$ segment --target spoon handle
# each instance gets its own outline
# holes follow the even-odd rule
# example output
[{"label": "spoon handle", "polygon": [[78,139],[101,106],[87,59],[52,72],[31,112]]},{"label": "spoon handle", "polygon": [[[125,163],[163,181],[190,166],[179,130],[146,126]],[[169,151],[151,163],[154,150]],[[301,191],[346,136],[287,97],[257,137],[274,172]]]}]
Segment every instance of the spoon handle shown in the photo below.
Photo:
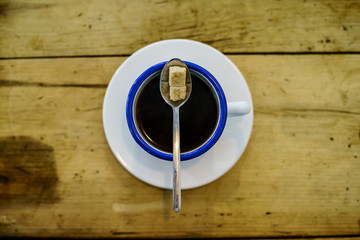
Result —
[{"label": "spoon handle", "polygon": [[174,212],[179,212],[181,207],[181,197],[180,176],[180,132],[179,111],[179,107],[175,107],[174,109],[173,107],[173,170],[174,168],[173,177],[173,208]]}]

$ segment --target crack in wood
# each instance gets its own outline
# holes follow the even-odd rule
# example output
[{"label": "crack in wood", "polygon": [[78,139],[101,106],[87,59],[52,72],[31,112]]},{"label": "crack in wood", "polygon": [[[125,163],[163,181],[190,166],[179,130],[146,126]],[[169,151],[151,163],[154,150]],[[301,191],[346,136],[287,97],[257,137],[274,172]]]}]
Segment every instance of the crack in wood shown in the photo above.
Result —
[{"label": "crack in wood", "polygon": [[321,112],[334,113],[349,114],[360,115],[360,112],[356,112],[344,110],[332,109],[297,109],[283,108],[282,111],[303,112]]},{"label": "crack in wood", "polygon": [[126,232],[115,231],[111,232],[112,234],[113,235],[134,235],[139,233],[135,232]]},{"label": "crack in wood", "polygon": [[292,113],[290,112],[305,113],[330,113],[345,114],[360,115],[360,112],[349,111],[345,110],[331,109],[300,109],[282,108],[284,109],[276,110],[265,111],[261,110],[254,110],[254,113],[266,114],[287,113],[285,112]]},{"label": "crack in wood", "polygon": [[34,82],[29,82],[13,80],[0,80],[0,87],[64,87],[83,88],[107,88],[108,84],[56,84],[52,83]]}]

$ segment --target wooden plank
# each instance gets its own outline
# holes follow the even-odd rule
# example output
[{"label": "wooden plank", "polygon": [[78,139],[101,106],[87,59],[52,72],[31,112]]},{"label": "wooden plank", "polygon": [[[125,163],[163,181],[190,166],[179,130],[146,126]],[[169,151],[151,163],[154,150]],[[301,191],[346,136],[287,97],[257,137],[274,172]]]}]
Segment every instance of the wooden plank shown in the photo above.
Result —
[{"label": "wooden plank", "polygon": [[192,39],[206,43],[226,53],[253,52],[340,52],[353,51],[358,52],[360,48],[359,38],[360,34],[360,2],[356,0],[339,1],[323,0],[286,1],[264,0],[247,1],[243,0],[208,1],[204,0],[194,1],[166,1],[143,1],[139,0],[129,1],[106,0],[106,2],[99,0],[88,1],[84,0],[74,1],[69,0],[61,1],[56,0],[44,1],[38,1],[2,0],[0,6],[0,57],[5,58],[41,56],[117,55],[130,54],[146,45],[160,40],[178,38]]},{"label": "wooden plank", "polygon": [[106,142],[102,128],[101,109],[106,86],[113,73],[125,58],[93,58],[0,60],[0,236],[135,237],[188,237],[261,237],[342,236],[359,234],[360,190],[360,95],[360,72],[358,55],[312,55],[246,56],[230,56],[247,80],[253,96],[255,111],[254,129],[249,145],[239,162],[223,177],[207,186],[183,192],[183,209],[179,215],[171,211],[171,192],[152,187],[134,178],[115,160]]}]

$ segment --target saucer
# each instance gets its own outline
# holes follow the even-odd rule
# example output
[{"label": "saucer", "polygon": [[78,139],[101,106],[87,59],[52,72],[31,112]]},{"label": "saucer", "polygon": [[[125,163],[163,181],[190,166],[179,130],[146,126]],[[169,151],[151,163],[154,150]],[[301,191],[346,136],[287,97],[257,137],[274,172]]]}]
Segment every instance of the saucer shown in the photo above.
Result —
[{"label": "saucer", "polygon": [[124,168],[139,179],[151,185],[161,188],[172,189],[173,162],[162,160],[151,155],[141,148],[132,137],[126,122],[126,106],[127,96],[132,85],[139,75],[149,68],[157,63],[176,58],[196,63],[209,71],[218,80],[224,91],[227,101],[247,101],[251,107],[251,112],[247,115],[235,117],[229,117],[221,137],[211,149],[199,157],[186,161],[181,161],[181,189],[190,189],[202,186],[215,180],[223,175],[239,160],[247,145],[251,134],[253,123],[253,105],[251,95],[246,82],[239,70],[227,57],[217,50],[207,45],[191,40],[174,39],[161,41],[151,44],[137,51],[121,64],[113,76],[106,91],[103,106],[103,124],[107,141],[114,155]]}]

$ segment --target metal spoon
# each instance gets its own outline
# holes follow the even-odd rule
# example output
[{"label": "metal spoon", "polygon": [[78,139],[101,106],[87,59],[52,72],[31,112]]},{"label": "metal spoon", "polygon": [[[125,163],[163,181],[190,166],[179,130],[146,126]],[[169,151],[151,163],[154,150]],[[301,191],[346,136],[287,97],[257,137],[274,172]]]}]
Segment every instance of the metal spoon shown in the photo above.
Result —
[{"label": "metal spoon", "polygon": [[[179,108],[186,102],[189,97],[192,88],[191,77],[190,72],[186,64],[179,59],[175,58],[166,63],[166,64],[162,70],[160,78],[160,88],[161,94],[164,100],[172,107],[173,111],[173,170],[173,208],[174,212],[179,212],[181,207],[181,197],[180,174],[180,129],[179,112]],[[169,66],[178,66],[186,68],[186,94],[185,98],[177,101],[170,100],[169,79]]]}]

